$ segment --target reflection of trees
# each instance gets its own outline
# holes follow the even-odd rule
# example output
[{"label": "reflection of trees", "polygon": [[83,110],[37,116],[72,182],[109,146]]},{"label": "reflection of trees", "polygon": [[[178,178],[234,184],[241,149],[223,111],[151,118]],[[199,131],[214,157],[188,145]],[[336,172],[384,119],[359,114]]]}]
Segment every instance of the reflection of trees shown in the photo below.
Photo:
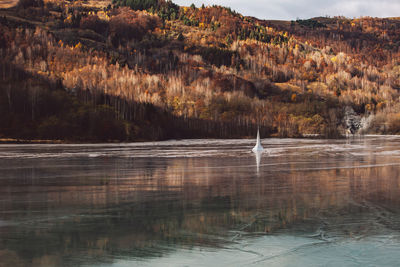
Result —
[{"label": "reflection of trees", "polygon": [[[53,179],[42,179],[60,173],[68,173],[66,169],[52,169],[44,165],[25,170],[23,182],[15,178],[11,170],[1,182],[2,192],[2,210],[16,212],[0,214],[2,219],[33,220],[17,227],[11,226],[1,229],[0,252],[16,256],[28,263],[45,261],[78,263],[84,261],[92,260],[100,262],[117,257],[141,258],[162,256],[177,247],[206,246],[223,246],[232,236],[232,231],[259,232],[273,233],[279,230],[291,228],[308,232],[316,230],[322,222],[331,221],[326,230],[354,232],[362,230],[360,225],[344,229],[337,226],[342,222],[352,222],[356,217],[365,222],[373,218],[379,212],[380,222],[391,228],[398,227],[384,216],[397,216],[400,205],[400,180],[398,176],[398,166],[351,168],[342,168],[353,166],[386,163],[381,159],[365,157],[362,161],[349,159],[331,159],[325,162],[309,162],[261,167],[258,176],[254,164],[254,158],[232,159],[205,158],[201,159],[93,159],[75,167],[68,177]],[[293,162],[299,159],[289,158],[285,162]],[[30,177],[29,173],[35,173],[35,178]]]}]

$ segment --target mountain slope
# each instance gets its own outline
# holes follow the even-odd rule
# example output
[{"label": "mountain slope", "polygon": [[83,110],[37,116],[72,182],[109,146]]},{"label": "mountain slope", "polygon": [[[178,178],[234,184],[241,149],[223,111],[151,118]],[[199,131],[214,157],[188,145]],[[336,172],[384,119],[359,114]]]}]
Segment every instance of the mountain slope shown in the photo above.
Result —
[{"label": "mountain slope", "polygon": [[[400,19],[361,18],[352,20],[345,18],[318,18],[288,22],[280,21],[266,21],[244,16],[224,7],[180,7],[168,1],[154,0],[99,2],[64,1],[43,2],[36,0],[24,0],[17,9],[1,10],[0,46],[2,50],[2,81],[0,99],[3,103],[3,116],[6,120],[12,112],[10,103],[24,98],[26,103],[20,107],[22,117],[30,120],[31,128],[44,123],[55,115],[36,118],[33,114],[47,101],[37,94],[31,82],[40,78],[50,85],[47,90],[55,90],[53,84],[64,90],[81,105],[87,105],[95,110],[100,106],[108,106],[115,120],[109,128],[125,125],[125,134],[102,138],[129,140],[204,137],[241,137],[253,135],[256,128],[260,124],[264,136],[268,134],[282,137],[315,134],[336,137],[345,132],[345,107],[350,107],[363,116],[370,117],[364,131],[383,133],[397,133],[400,129],[398,100],[400,85],[399,39]],[[10,122],[0,127],[0,136],[15,137],[16,129],[28,124]],[[90,134],[83,138],[81,132],[71,136],[57,135],[56,139],[91,140]],[[36,130],[24,137],[38,138],[56,138],[42,131]],[[16,68],[36,78],[22,79],[10,70]],[[22,86],[25,93],[10,94]]]}]

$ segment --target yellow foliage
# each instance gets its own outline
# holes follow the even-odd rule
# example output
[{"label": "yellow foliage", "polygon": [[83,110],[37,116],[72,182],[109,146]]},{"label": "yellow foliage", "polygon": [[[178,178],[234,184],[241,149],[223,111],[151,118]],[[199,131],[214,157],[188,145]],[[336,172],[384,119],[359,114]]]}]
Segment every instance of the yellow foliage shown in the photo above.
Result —
[{"label": "yellow foliage", "polygon": [[380,102],[376,105],[376,109],[378,110],[382,110],[386,105],[384,102]]},{"label": "yellow foliage", "polygon": [[178,96],[175,96],[172,101],[172,105],[175,111],[176,109],[177,111],[181,109],[181,104],[182,104]]},{"label": "yellow foliage", "polygon": [[372,111],[374,109],[374,105],[372,104],[369,104],[365,105],[365,107],[368,111]]},{"label": "yellow foliage", "polygon": [[75,45],[74,49],[81,49],[83,47],[81,43],[79,41],[79,43]]},{"label": "yellow foliage", "polygon": [[337,57],[335,56],[336,57],[332,57],[331,60],[332,62],[336,62],[337,61]]},{"label": "yellow foliage", "polygon": [[72,15],[69,15],[65,20],[64,18],[64,23],[68,23],[68,24],[72,23]]},{"label": "yellow foliage", "polygon": [[267,32],[271,33],[272,32],[275,30],[271,27],[266,27]]},{"label": "yellow foliage", "polygon": [[101,19],[107,21],[111,20],[110,19],[109,15],[105,12],[103,11],[99,11],[98,13],[97,11],[97,16]]}]

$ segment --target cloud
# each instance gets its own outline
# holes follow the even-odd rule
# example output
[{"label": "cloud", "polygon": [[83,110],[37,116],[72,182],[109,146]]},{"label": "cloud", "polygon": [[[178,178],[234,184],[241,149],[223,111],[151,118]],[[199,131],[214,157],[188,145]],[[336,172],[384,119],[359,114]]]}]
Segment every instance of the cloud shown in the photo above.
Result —
[{"label": "cloud", "polygon": [[400,16],[400,0],[329,0],[327,1],[315,0],[249,0],[245,1],[241,0],[194,0],[190,1],[186,0],[174,0],[175,3],[188,6],[192,3],[199,7],[203,2],[206,6],[215,4],[230,7],[244,15],[257,17],[263,19],[275,19],[292,20],[298,18],[310,18],[320,16],[336,16],[340,15],[352,18],[353,17],[367,16],[376,17],[396,17]]}]

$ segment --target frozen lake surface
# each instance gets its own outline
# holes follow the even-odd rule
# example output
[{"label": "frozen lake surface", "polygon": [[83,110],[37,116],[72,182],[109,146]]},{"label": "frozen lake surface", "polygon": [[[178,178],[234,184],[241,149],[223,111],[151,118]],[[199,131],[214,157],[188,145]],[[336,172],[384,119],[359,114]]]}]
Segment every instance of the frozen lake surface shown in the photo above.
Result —
[{"label": "frozen lake surface", "polygon": [[287,139],[263,139],[262,144],[266,151],[258,157],[251,152],[255,140],[189,140],[130,144],[60,145],[0,145],[0,266],[249,266],[400,266],[400,136],[368,136],[361,139],[339,140]]}]

